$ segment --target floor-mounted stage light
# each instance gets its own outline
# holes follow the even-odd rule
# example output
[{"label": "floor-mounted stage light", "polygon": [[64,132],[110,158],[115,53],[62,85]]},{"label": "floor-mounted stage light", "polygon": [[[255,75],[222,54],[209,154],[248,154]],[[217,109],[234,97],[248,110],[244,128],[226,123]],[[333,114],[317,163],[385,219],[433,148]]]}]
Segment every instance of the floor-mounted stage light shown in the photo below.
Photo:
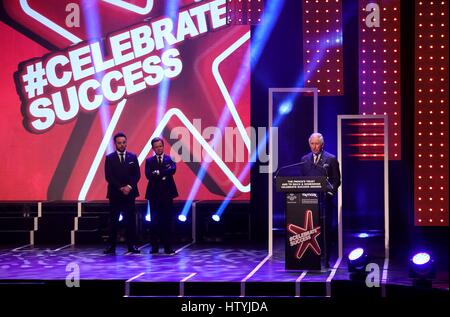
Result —
[{"label": "floor-mounted stage light", "polygon": [[220,220],[220,216],[216,214],[215,213],[212,217],[212,218],[214,221],[219,222]]},{"label": "floor-mounted stage light", "polygon": [[355,277],[364,276],[366,275],[366,265],[368,264],[369,260],[368,256],[364,249],[362,248],[356,248],[349,253],[348,258],[348,270],[350,274],[351,272],[351,277]]},{"label": "floor-mounted stage light", "polygon": [[360,233],[356,236],[359,238],[360,238],[364,239],[369,237],[369,234],[365,232],[361,232],[363,233]]},{"label": "floor-mounted stage light", "polygon": [[413,285],[418,286],[427,287],[431,287],[432,280],[436,275],[436,268],[434,260],[429,253],[424,252],[420,252],[415,254],[409,261],[409,277],[413,279]]},{"label": "floor-mounted stage light", "polygon": [[178,216],[178,220],[182,222],[185,222],[187,219],[185,215],[181,214]]}]

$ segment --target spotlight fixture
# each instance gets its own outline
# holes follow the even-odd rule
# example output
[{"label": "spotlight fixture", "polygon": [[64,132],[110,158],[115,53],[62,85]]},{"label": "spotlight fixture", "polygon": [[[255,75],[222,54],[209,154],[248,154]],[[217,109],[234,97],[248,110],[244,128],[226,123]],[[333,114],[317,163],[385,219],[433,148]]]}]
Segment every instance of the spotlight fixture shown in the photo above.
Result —
[{"label": "spotlight fixture", "polygon": [[366,273],[365,268],[369,261],[368,256],[364,249],[362,248],[356,248],[349,253],[348,258],[348,269],[349,273],[364,274]]},{"label": "spotlight fixture", "polygon": [[358,238],[368,238],[369,236],[369,234],[365,232],[360,233],[358,234]]},{"label": "spotlight fixture", "polygon": [[413,279],[413,285],[418,286],[426,286],[431,287],[431,281],[436,275],[436,269],[434,260],[429,253],[425,252],[420,252],[411,257],[409,264],[409,277]]},{"label": "spotlight fixture", "polygon": [[215,213],[212,217],[212,218],[214,221],[219,222],[220,220],[220,216],[216,214]]},{"label": "spotlight fixture", "polygon": [[181,214],[178,216],[178,220],[182,222],[185,222],[187,219],[185,215]]}]

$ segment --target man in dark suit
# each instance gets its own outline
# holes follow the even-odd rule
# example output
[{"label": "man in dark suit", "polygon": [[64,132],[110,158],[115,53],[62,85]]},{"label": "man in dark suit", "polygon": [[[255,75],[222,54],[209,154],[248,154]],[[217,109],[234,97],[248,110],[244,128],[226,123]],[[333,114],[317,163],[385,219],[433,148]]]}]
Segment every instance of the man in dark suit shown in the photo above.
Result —
[{"label": "man in dark suit", "polygon": [[170,156],[164,154],[164,143],[163,139],[156,137],[151,142],[153,151],[155,152],[155,155],[146,159],[145,168],[145,173],[148,180],[148,184],[146,192],[146,197],[149,201],[151,214],[151,254],[155,254],[159,252],[159,241],[163,244],[165,254],[173,254],[172,246],[173,222],[173,199],[179,195],[173,177],[176,171],[176,165]]},{"label": "man in dark suit", "polygon": [[117,230],[120,214],[122,211],[123,220],[126,224],[126,237],[128,248],[128,252],[135,253],[141,253],[135,246],[136,233],[135,222],[135,200],[139,195],[137,184],[140,178],[140,169],[137,157],[133,152],[126,151],[127,145],[127,137],[122,133],[117,133],[114,137],[116,151],[106,156],[105,165],[105,177],[108,184],[107,194],[110,204],[110,233],[109,240],[110,246],[103,252],[106,254],[115,254],[117,235]]},{"label": "man in dark suit", "polygon": [[324,214],[322,214],[322,224],[325,228],[324,232],[325,250],[325,266],[329,267],[329,258],[332,250],[338,239],[336,227],[335,197],[338,189],[341,183],[341,177],[339,164],[335,156],[325,151],[324,150],[324,139],[321,133],[312,133],[309,139],[309,144],[311,149],[311,153],[304,155],[301,160],[300,171],[300,176],[325,176],[327,179],[327,190],[324,201]]}]

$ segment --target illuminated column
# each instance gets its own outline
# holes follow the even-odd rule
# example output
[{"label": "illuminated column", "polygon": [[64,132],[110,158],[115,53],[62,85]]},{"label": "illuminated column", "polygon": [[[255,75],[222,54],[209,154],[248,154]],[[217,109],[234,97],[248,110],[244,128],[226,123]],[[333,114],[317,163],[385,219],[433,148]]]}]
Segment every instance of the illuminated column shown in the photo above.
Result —
[{"label": "illuminated column", "polygon": [[388,115],[389,127],[389,159],[397,160],[401,158],[401,102],[400,79],[400,0],[384,1],[377,1],[359,0],[359,112],[363,114],[378,115]]},{"label": "illuminated column", "polygon": [[343,95],[343,63],[342,40],[342,0],[304,0],[303,5],[303,65],[305,81],[305,86],[309,87],[318,88],[319,96],[330,96]]},{"label": "illuminated column", "polygon": [[449,30],[448,23],[448,1],[416,1],[415,26],[415,108],[415,134],[414,138],[415,148],[414,184],[415,190],[415,224],[422,226],[448,226],[448,197],[449,193],[448,186],[449,161],[448,154],[449,129],[448,68],[449,64],[448,43]]}]

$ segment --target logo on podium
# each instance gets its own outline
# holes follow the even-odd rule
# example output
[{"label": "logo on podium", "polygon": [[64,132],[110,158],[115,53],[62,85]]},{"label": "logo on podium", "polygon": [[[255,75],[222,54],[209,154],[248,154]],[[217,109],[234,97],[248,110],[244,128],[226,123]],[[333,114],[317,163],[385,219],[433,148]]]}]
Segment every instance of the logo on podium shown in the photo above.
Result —
[{"label": "logo on podium", "polygon": [[287,228],[288,232],[292,234],[289,238],[289,244],[291,247],[298,246],[295,255],[297,259],[301,259],[305,252],[309,248],[317,255],[321,255],[321,249],[317,240],[317,238],[321,232],[321,226],[314,227],[312,211],[307,209],[304,216],[304,228],[293,224],[289,224]]}]

